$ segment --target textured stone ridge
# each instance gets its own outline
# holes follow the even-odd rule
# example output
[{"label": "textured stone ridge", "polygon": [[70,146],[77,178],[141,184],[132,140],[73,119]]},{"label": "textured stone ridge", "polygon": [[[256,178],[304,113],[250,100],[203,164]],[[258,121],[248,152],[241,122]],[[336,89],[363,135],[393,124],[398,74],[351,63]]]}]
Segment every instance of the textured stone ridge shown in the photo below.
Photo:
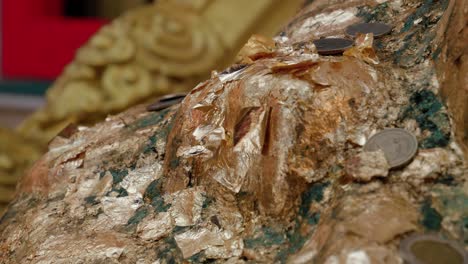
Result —
[{"label": "textured stone ridge", "polygon": [[468,74],[468,48],[466,44],[468,41],[468,29],[466,26],[466,22],[468,15],[468,2],[461,0],[456,1],[451,1],[448,10],[441,21],[441,25],[437,35],[439,43],[437,51],[433,57],[436,63],[437,74],[441,84],[441,94],[447,103],[452,114],[453,120],[455,126],[454,131],[458,141],[461,145],[465,153],[465,158],[468,158]]},{"label": "textured stone ridge", "polygon": [[[275,41],[275,45],[259,37],[252,38],[239,59],[243,64],[235,66],[196,86],[181,104],[159,112],[146,112],[144,106],[136,107],[91,127],[79,127],[74,134],[56,138],[49,144],[49,151],[23,180],[17,197],[1,220],[0,259],[6,263],[87,262],[123,263],[201,263],[207,261],[218,263],[345,263],[355,261],[367,263],[401,263],[398,247],[400,239],[412,232],[439,232],[467,248],[467,174],[462,152],[452,137],[454,129],[447,110],[439,98],[439,81],[434,63],[435,51],[446,42],[433,37],[457,2],[414,1],[385,1],[386,5],[365,1],[345,2],[314,1],[304,9]],[[402,168],[388,170],[378,157],[362,155],[362,147],[370,136],[387,127],[403,128],[415,134],[422,148],[411,163]],[[341,56],[318,56],[310,38],[342,33],[346,26],[363,18],[372,20],[382,16],[394,25],[392,33],[376,41],[375,57],[371,35],[356,39],[356,48]]]}]

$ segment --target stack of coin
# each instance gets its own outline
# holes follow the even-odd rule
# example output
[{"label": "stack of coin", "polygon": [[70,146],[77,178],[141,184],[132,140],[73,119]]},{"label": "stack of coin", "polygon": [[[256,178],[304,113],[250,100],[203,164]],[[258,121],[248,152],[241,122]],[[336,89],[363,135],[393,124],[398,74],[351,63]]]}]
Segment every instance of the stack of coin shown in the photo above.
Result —
[{"label": "stack of coin", "polygon": [[332,55],[341,54],[347,49],[352,47],[353,45],[353,41],[348,39],[340,38],[322,38],[324,39],[315,40],[314,43],[317,49],[317,52],[322,55]]},{"label": "stack of coin", "polygon": [[[317,49],[317,52],[321,55],[335,55],[342,54],[346,50],[353,46],[353,41],[349,39],[343,38],[322,38],[313,42]],[[382,23],[357,23],[359,24],[354,24],[346,28],[345,32],[348,37],[355,38],[359,32],[360,33],[365,34],[372,33],[375,38],[377,38],[389,33],[392,29],[392,26]]]},{"label": "stack of coin", "polygon": [[358,23],[348,26],[345,31],[346,35],[350,37],[355,38],[358,33],[365,34],[367,34],[372,33],[375,39],[376,38],[380,37],[388,33],[392,30],[392,27],[386,24],[382,23]]}]

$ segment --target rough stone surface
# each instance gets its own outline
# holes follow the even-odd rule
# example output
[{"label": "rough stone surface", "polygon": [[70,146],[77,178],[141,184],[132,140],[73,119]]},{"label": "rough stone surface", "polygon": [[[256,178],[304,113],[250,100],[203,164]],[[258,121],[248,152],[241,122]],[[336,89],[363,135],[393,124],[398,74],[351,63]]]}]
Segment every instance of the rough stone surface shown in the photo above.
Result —
[{"label": "rough stone surface", "polygon": [[[233,263],[402,263],[398,251],[399,240],[411,232],[439,232],[467,248],[468,199],[466,162],[453,136],[454,129],[449,113],[439,98],[440,81],[434,63],[439,47],[448,41],[434,37],[443,31],[443,20],[461,8],[458,1],[315,1],[308,5],[275,40],[274,46],[255,38],[247,46],[260,48],[243,60],[247,64],[234,66],[195,87],[181,104],[159,112],[146,112],[144,106],[136,107],[91,127],[81,127],[69,138],[55,138],[48,151],[23,180],[17,197],[1,220],[0,259],[6,263],[76,262],[139,263],[200,263],[205,261]],[[408,167],[390,170],[385,178],[371,177],[369,182],[356,181],[346,175],[346,162],[360,154],[369,135],[388,127],[413,128],[422,150]],[[341,56],[319,56],[309,41],[322,36],[341,35],[346,26],[359,20],[391,23],[394,27],[392,32],[373,43],[372,36],[366,35],[356,39],[356,48]]]},{"label": "rough stone surface", "polygon": [[455,134],[463,149],[465,154],[465,158],[468,158],[468,74],[468,44],[468,29],[466,25],[468,14],[468,2],[464,0],[458,0],[456,1],[450,1],[447,11],[441,19],[439,29],[436,35],[438,44],[438,52],[433,55],[436,63],[437,76],[440,80],[441,86],[441,93],[452,113]]},{"label": "rough stone surface", "polygon": [[358,181],[369,181],[373,178],[379,176],[386,177],[390,168],[388,163],[382,150],[377,150],[379,151],[369,152],[365,151],[358,154],[347,161],[345,169],[347,174],[353,178]]}]

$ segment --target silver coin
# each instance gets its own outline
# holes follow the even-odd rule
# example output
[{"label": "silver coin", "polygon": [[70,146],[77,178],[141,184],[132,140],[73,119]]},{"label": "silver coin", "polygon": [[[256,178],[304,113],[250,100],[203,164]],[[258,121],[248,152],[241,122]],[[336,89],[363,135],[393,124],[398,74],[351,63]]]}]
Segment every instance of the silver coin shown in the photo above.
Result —
[{"label": "silver coin", "polygon": [[403,259],[407,263],[421,264],[428,263],[443,263],[464,264],[468,264],[468,254],[461,245],[454,241],[443,238],[441,235],[435,234],[414,234],[404,239],[400,243],[400,254]]},{"label": "silver coin", "polygon": [[345,31],[346,34],[351,37],[356,37],[357,33],[361,33],[365,34],[369,33],[373,33],[375,39],[391,32],[392,28],[391,26],[383,23],[357,23],[359,24],[354,24],[347,27]]},{"label": "silver coin", "polygon": [[385,129],[371,137],[364,146],[364,151],[375,151],[381,149],[384,153],[387,160],[389,164],[392,168],[401,166],[409,162],[413,158],[416,153],[418,148],[418,144],[417,140],[415,136],[409,132],[403,129],[397,128],[390,129]]},{"label": "silver coin", "polygon": [[345,50],[350,48],[352,47],[354,43],[352,40],[341,38],[325,38],[321,39],[315,40],[313,42],[316,47],[317,51],[320,55],[331,55],[342,54]]},{"label": "silver coin", "polygon": [[163,96],[159,98],[153,103],[147,106],[147,111],[158,111],[169,107],[175,104],[181,103],[187,94],[185,93],[173,93],[175,94],[171,94]]},{"label": "silver coin", "polygon": [[169,94],[161,97],[159,98],[158,99],[159,102],[169,101],[178,100],[182,99],[182,100],[186,97],[187,93],[172,93],[174,94]]}]

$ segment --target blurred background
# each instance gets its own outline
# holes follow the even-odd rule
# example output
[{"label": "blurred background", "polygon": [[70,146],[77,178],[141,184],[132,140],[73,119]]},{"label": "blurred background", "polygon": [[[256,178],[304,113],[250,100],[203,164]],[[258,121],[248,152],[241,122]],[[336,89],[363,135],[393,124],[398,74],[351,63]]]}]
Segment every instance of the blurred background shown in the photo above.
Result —
[{"label": "blurred background", "polygon": [[94,33],[104,24],[127,10],[142,4],[152,2],[151,0],[2,0],[0,6],[1,26],[0,57],[1,61],[0,82],[0,127],[14,128],[27,116],[44,104],[44,94],[46,89],[61,72],[66,64],[72,60],[76,50]]},{"label": "blurred background", "polygon": [[[73,61],[78,48],[82,46],[101,28],[112,20],[128,10],[153,1],[147,0],[0,0],[0,60],[1,64],[0,71],[0,214],[14,195],[17,182],[46,149],[47,142],[56,131],[62,129],[58,127],[44,138],[41,124],[54,121],[49,114],[43,115],[44,111],[39,109],[45,109],[50,102],[46,98],[46,91],[53,86],[54,80],[60,76],[66,65]],[[18,128],[29,117],[33,125],[26,126],[21,132]],[[54,95],[58,100],[70,101],[59,92]],[[33,114],[41,111],[37,120]],[[83,95],[78,88],[76,97]],[[37,139],[34,135],[42,136],[43,140]],[[55,90],[61,90],[60,86]]]}]

